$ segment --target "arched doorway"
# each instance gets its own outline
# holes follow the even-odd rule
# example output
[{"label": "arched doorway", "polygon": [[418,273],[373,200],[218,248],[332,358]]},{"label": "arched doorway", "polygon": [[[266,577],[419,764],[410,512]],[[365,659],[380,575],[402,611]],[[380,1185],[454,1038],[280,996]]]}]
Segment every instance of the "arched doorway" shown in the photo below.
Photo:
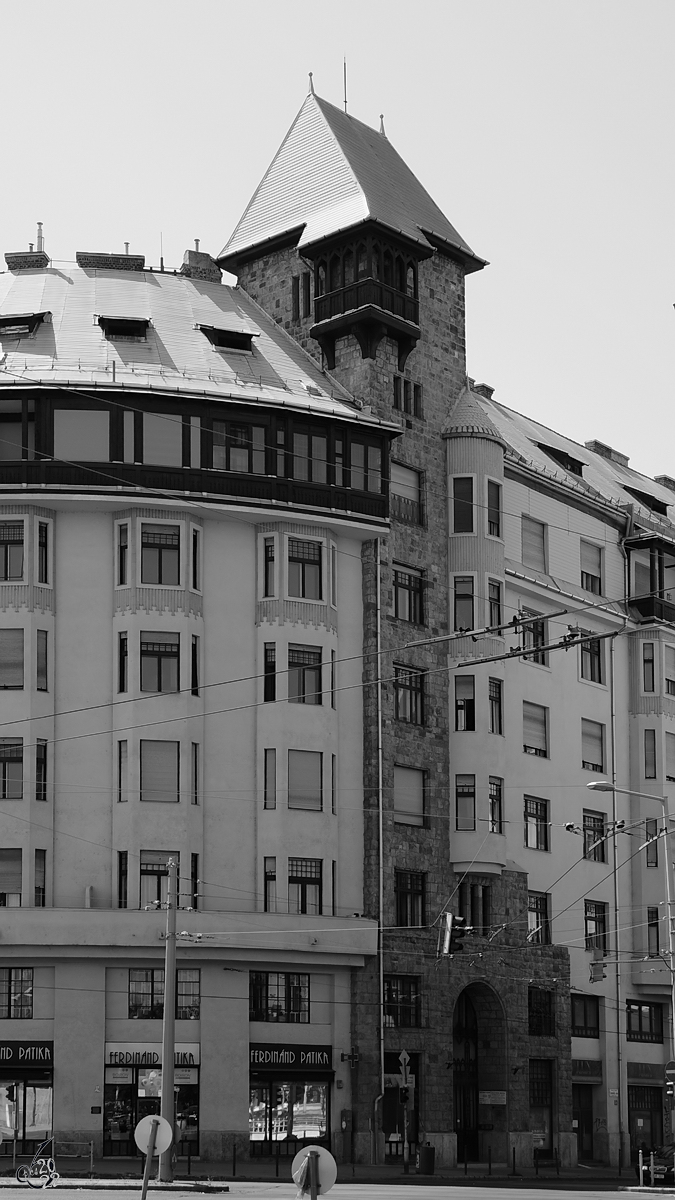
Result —
[{"label": "arched doorway", "polygon": [[502,1005],[494,991],[486,983],[473,983],[463,990],[456,1001],[453,1017],[453,1082],[454,1128],[457,1135],[457,1162],[486,1160],[490,1148],[494,1159],[506,1161],[507,1145],[506,1070],[506,1026]]}]

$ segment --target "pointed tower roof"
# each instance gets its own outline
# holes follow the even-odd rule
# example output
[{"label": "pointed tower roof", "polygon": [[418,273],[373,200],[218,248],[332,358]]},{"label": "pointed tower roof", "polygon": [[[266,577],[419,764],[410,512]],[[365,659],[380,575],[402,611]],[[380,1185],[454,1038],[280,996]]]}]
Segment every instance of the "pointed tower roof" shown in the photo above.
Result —
[{"label": "pointed tower roof", "polygon": [[481,405],[478,397],[473,392],[467,380],[459,396],[454,408],[444,425],[443,432],[443,437],[465,437],[474,436],[492,439],[505,446],[504,439],[493,422]]},{"label": "pointed tower roof", "polygon": [[218,260],[223,265],[234,265],[239,258],[250,258],[252,249],[288,238],[302,247],[368,221],[374,221],[418,244],[427,253],[435,246],[461,258],[467,271],[476,271],[485,265],[456,231],[385,136],[310,92],[271,164]]}]

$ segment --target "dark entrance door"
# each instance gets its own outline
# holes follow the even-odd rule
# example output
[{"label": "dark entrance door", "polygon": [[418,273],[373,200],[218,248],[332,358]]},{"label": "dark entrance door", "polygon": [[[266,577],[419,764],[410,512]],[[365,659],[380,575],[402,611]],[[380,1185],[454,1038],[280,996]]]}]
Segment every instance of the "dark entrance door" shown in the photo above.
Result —
[{"label": "dark entrance door", "polygon": [[474,1006],[467,993],[463,992],[458,998],[455,1008],[453,1027],[454,1121],[457,1138],[457,1154],[459,1162],[477,1160],[479,1156],[478,1123],[478,1095],[477,1020]]},{"label": "dark entrance door", "polygon": [[637,1162],[639,1150],[648,1151],[663,1144],[662,1089],[657,1087],[629,1086],[628,1091],[629,1124],[631,1153],[631,1161]]},{"label": "dark entrance door", "polygon": [[576,1130],[578,1155],[578,1159],[593,1159],[593,1106],[592,1102],[593,1086],[588,1084],[573,1084],[573,1120]]}]

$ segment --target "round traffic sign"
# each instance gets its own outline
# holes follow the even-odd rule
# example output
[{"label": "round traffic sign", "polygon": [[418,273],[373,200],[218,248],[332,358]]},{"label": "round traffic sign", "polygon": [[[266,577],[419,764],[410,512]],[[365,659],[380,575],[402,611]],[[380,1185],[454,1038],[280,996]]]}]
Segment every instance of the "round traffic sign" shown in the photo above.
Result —
[{"label": "round traffic sign", "polygon": [[[291,1168],[292,1177],[296,1185],[300,1182],[302,1167],[311,1150],[318,1155],[317,1172],[318,1176],[319,1194],[326,1194],[332,1187],[336,1181],[337,1175],[337,1166],[336,1161],[330,1152],[323,1147],[319,1146],[314,1147],[304,1146],[294,1157]],[[305,1190],[309,1195],[309,1181],[308,1176]]]},{"label": "round traffic sign", "polygon": [[160,1116],[147,1115],[140,1120],[134,1129],[134,1136],[138,1149],[144,1154],[148,1153],[152,1125],[153,1121],[157,1122],[157,1127],[154,1150],[154,1155],[159,1155],[167,1151],[173,1140],[173,1135],[171,1127],[168,1121]]},{"label": "round traffic sign", "polygon": [[675,1081],[675,1060],[669,1060],[666,1064],[664,1070],[665,1079],[668,1081]]}]

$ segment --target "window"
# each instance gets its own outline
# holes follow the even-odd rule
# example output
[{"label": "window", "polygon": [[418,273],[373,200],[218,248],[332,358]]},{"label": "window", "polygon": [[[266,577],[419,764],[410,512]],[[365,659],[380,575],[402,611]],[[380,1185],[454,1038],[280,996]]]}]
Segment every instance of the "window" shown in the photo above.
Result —
[{"label": "window", "polygon": [[42,849],[36,849],[34,867],[35,872],[34,883],[34,906],[42,908],[46,905],[46,850]]},{"label": "window", "polygon": [[337,545],[331,544],[330,550],[331,572],[331,605],[337,608],[337,597],[338,593],[337,584]]},{"label": "window", "polygon": [[523,514],[522,521],[522,561],[524,565],[545,573],[547,568],[546,557],[546,525]]},{"label": "window", "polygon": [[[179,968],[177,972],[176,989],[176,1019],[181,1020],[195,1020],[200,1018],[200,968]],[[193,855],[192,859],[198,859],[198,855]],[[198,882],[195,877],[194,883]]]},{"label": "window", "polygon": [[599,1020],[599,1001],[596,996],[572,995],[571,1000],[572,1005],[571,1028],[572,1036],[598,1039],[600,1035]]},{"label": "window", "polygon": [[48,691],[48,670],[47,657],[48,633],[44,630],[37,630],[37,650],[36,673],[37,677],[36,682],[37,690]]},{"label": "window", "polygon": [[[308,432],[302,432],[295,430],[293,434],[293,476],[296,480],[311,481],[315,483],[324,484],[328,483],[327,469],[327,455],[328,443],[325,435]],[[364,446],[354,447],[352,453],[352,460],[354,464],[354,453],[361,452],[361,478],[355,483],[355,469],[352,473],[352,486],[365,490],[365,481],[363,469]]]},{"label": "window", "polygon": [[23,743],[21,738],[0,738],[0,799],[7,800],[22,799],[23,793]]},{"label": "window", "polygon": [[0,968],[0,1019],[33,1019],[33,968]]},{"label": "window", "polygon": [[276,808],[276,749],[265,749],[264,754],[264,808],[268,809],[272,809]]},{"label": "window", "polygon": [[331,702],[331,706],[334,710],[336,707],[336,692],[337,688],[336,679],[336,670],[337,658],[335,650],[331,650],[330,679]]},{"label": "window", "polygon": [[49,527],[47,523],[39,522],[38,527],[38,582],[42,584],[48,584],[49,580]]},{"label": "window", "polygon": [[288,698],[290,702],[317,705],[322,705],[322,687],[321,650],[303,646],[296,646],[290,645],[288,651]]},{"label": "window", "polygon": [[500,581],[488,581],[488,624],[490,628],[499,628],[502,623],[502,590]]},{"label": "window", "polygon": [[665,732],[665,738],[666,760],[666,781],[675,782],[675,734]]},{"label": "window", "polygon": [[199,592],[201,588],[201,530],[194,528],[192,530],[192,545],[191,568],[192,591]]},{"label": "window", "polygon": [[382,488],[381,471],[381,451],[380,447],[352,441],[350,449],[351,463],[351,485],[353,489],[380,493]]},{"label": "window", "polygon": [[17,522],[0,522],[0,582],[22,581],[23,575],[24,527],[23,521]]},{"label": "window", "polygon": [[288,912],[294,914],[321,915],[322,911],[322,860],[298,858],[288,858]]},{"label": "window", "polygon": [[659,862],[658,851],[658,837],[659,835],[657,819],[647,819],[645,823],[645,829],[646,839],[648,843],[646,847],[646,863],[647,867],[657,867]]},{"label": "window", "polygon": [[140,908],[156,907],[167,902],[169,872],[168,863],[171,858],[179,863],[179,854],[171,851],[164,851],[140,850]]},{"label": "window", "polygon": [[47,802],[47,741],[43,739],[38,738],[36,742],[36,768],[35,797],[36,801]]},{"label": "window", "polygon": [[643,692],[654,692],[655,688],[655,674],[654,643],[643,643]]},{"label": "window", "polygon": [[110,414],[106,411],[78,409],[54,409],[53,447],[54,459],[58,459],[81,462],[106,462],[110,461],[109,442]]},{"label": "window", "polygon": [[422,494],[420,473],[414,470],[392,461],[390,468],[391,472],[390,483],[390,502],[391,516],[405,523],[418,525],[422,523],[423,517],[421,498]]},{"label": "window", "polygon": [[117,855],[117,907],[121,909],[126,909],[128,901],[128,851],[120,851]]},{"label": "window", "polygon": [[598,772],[604,772],[604,726],[600,723],[582,718],[581,722],[582,760],[582,769]]},{"label": "window", "polygon": [[213,469],[228,470],[232,472],[264,475],[266,471],[265,434],[265,427],[245,424],[238,424],[213,420]]},{"label": "window", "polygon": [[[134,968],[129,970],[129,992],[128,1015],[129,1019],[162,1019],[164,1007],[164,984],[165,974],[163,968],[138,969]],[[198,1019],[200,1011],[200,969],[179,968],[176,973],[176,1018],[180,1020]]]},{"label": "window", "polygon": [[264,857],[264,912],[277,912],[277,888],[276,857]]},{"label": "window", "polygon": [[128,634],[125,632],[118,634],[118,693],[126,693],[128,689]]},{"label": "window", "polygon": [[337,792],[338,788],[337,773],[337,757],[333,753],[331,756],[331,812],[334,816],[337,811]]},{"label": "window", "polygon": [[401,927],[422,927],[425,923],[425,875],[421,873],[402,870],[395,870],[395,892],[396,926]]},{"label": "window", "polygon": [[531,986],[528,990],[528,1032],[530,1036],[555,1036],[555,994],[552,990]]},{"label": "window", "polygon": [[192,634],[191,641],[191,694],[194,696],[199,696],[199,637]]},{"label": "window", "polygon": [[608,907],[606,903],[589,900],[584,901],[584,915],[585,949],[590,950],[599,950],[605,955],[608,951]]},{"label": "window", "polygon": [[322,776],[323,752],[295,750],[288,750],[288,807],[291,808],[321,811],[323,807]]},{"label": "window", "polygon": [[472,577],[454,577],[454,626],[456,631],[470,630],[474,629],[474,586]]},{"label": "window", "polygon": [[586,590],[597,595],[601,594],[602,560],[602,551],[600,547],[581,540],[580,545],[581,586]]},{"label": "window", "polygon": [[140,740],[140,801],[169,802],[179,802],[179,743],[175,741],[153,740]]},{"label": "window", "polygon": [[591,638],[581,644],[581,678],[599,684],[604,683],[604,677],[602,647],[602,641],[598,638]]},{"label": "window", "polygon": [[655,729],[644,729],[644,773],[646,779],[654,779],[657,777],[656,764],[656,733]]},{"label": "window", "polygon": [[22,899],[22,852],[20,848],[16,849],[0,848],[0,907],[20,907]]},{"label": "window", "polygon": [[548,666],[548,656],[544,648],[547,643],[547,623],[545,619],[529,610],[523,610],[525,621],[522,627],[523,645],[524,650],[533,651],[526,655],[527,660],[544,666]]},{"label": "window", "polygon": [[472,927],[477,935],[488,938],[490,930],[491,888],[489,884],[480,882],[470,876],[464,878],[459,887],[459,915],[465,918],[468,925]]},{"label": "window", "polygon": [[310,974],[298,973],[284,973],[251,971],[249,981],[250,990],[249,999],[249,1017],[250,1021],[289,1023],[309,1023],[310,999]]},{"label": "window", "polygon": [[475,731],[475,676],[455,675],[455,731]]},{"label": "window", "polygon": [[128,581],[128,524],[119,524],[117,527],[117,582],[118,586],[125,586]]},{"label": "window", "polygon": [[628,1041],[663,1043],[663,1020],[662,1005],[658,1003],[645,1003],[637,1001],[627,1001],[626,1007],[627,1013],[627,1025],[626,1036]]},{"label": "window", "polygon": [[394,408],[421,418],[423,414],[423,406],[422,402],[423,392],[421,384],[413,383],[409,380],[404,380],[402,376],[395,375],[393,381],[394,394],[393,399]]},{"label": "window", "polygon": [[423,827],[425,823],[425,771],[401,766],[394,766],[394,822],[399,824]]},{"label": "window", "polygon": [[13,628],[9,629],[0,629],[0,690],[19,690],[24,688],[24,630],[20,628]]},{"label": "window", "polygon": [[409,568],[395,568],[393,574],[394,617],[419,625],[423,624],[423,573]]},{"label": "window", "polygon": [[528,892],[528,928],[527,941],[532,944],[551,944],[551,934],[549,912],[549,897],[548,893]]},{"label": "window", "polygon": [[264,591],[263,593],[265,597],[273,597],[275,593],[275,539],[271,537],[264,539]]},{"label": "window", "polygon": [[591,861],[600,862],[605,862],[607,858],[605,834],[605,814],[591,811],[583,810],[583,828],[584,858]]},{"label": "window", "polygon": [[471,477],[453,479],[453,533],[473,533],[474,529],[473,510],[473,481]]},{"label": "window", "polygon": [[491,678],[489,680],[489,733],[500,735],[503,733],[503,706],[502,702],[503,694],[503,689],[502,680]]},{"label": "window", "polygon": [[488,481],[488,536],[501,537],[501,485],[492,481]]},{"label": "window", "polygon": [[288,547],[288,596],[311,600],[322,600],[322,547],[320,542],[308,541],[289,538]]},{"label": "window", "polygon": [[194,806],[199,804],[200,783],[200,747],[199,743],[191,743],[191,802]]},{"label": "window", "polygon": [[292,321],[297,322],[300,320],[300,276],[293,276],[291,281],[292,287]]},{"label": "window", "polygon": [[525,753],[542,757],[548,757],[547,730],[547,708],[527,701],[523,701],[523,748]]},{"label": "window", "polygon": [[264,702],[274,702],[276,699],[276,647],[275,643],[264,643],[264,659],[263,696]]},{"label": "window", "polygon": [[475,807],[475,775],[455,775],[456,807],[456,830],[461,831],[474,831],[476,826]]},{"label": "window", "polygon": [[141,583],[149,585],[174,586],[179,585],[180,533],[180,527],[175,525],[145,524],[142,527],[141,542]]},{"label": "window", "polygon": [[179,690],[179,634],[146,632],[141,632],[141,691],[158,693],[165,692],[175,692]]},{"label": "window", "polygon": [[524,846],[538,850],[549,851],[549,828],[548,801],[526,796],[524,803],[525,831]]},{"label": "window", "polygon": [[310,281],[311,277],[310,272],[303,272],[301,279],[302,301],[302,317],[304,319],[310,316],[311,310]]},{"label": "window", "polygon": [[658,957],[660,952],[659,945],[659,911],[658,907],[647,907],[647,931],[648,957]]},{"label": "window", "polygon": [[665,690],[666,694],[675,696],[675,646],[665,645]]},{"label": "window", "polygon": [[503,834],[503,781],[501,778],[489,776],[489,833]]},{"label": "window", "polygon": [[421,1001],[419,976],[408,976],[384,975],[384,1019],[385,1027],[398,1028],[417,1028],[421,1026]]},{"label": "window", "polygon": [[143,412],[143,461],[147,464],[177,467],[181,467],[183,463],[183,433],[182,416],[166,414]]},{"label": "window", "polygon": [[424,724],[424,685],[425,677],[423,673],[416,672],[405,667],[394,665],[395,716],[397,720],[420,726]]}]

